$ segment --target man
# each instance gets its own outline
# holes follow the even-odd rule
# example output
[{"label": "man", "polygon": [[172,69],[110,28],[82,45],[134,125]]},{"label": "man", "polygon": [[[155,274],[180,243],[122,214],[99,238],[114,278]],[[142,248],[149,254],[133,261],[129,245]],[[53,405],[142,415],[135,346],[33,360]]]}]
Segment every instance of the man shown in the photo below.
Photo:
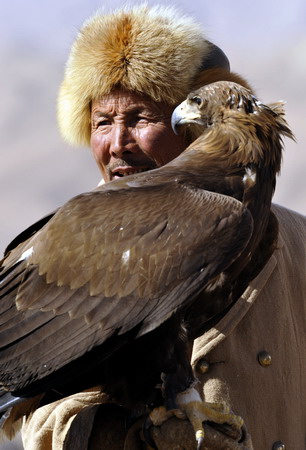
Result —
[{"label": "man", "polygon": [[[159,167],[176,157],[188,145],[182,137],[174,135],[170,127],[170,118],[174,107],[184,99],[188,92],[213,81],[232,80],[248,87],[248,83],[237,75],[230,72],[227,59],[223,53],[207,41],[198,26],[190,19],[178,15],[171,9],[141,7],[105,15],[98,15],[86,22],[73,46],[60,92],[58,106],[59,125],[65,139],[74,144],[90,145],[105,182],[133,173]],[[227,403],[235,412],[243,417],[251,438],[246,431],[242,437],[229,436],[227,432],[207,426],[205,445],[209,448],[245,448],[266,449],[303,448],[305,441],[305,386],[303,382],[306,361],[301,356],[305,347],[303,296],[305,285],[303,270],[305,263],[305,219],[294,213],[275,206],[275,211],[280,227],[278,247],[263,269],[223,318],[194,342],[193,365],[206,401]],[[110,401],[97,388],[39,408],[29,417],[24,426],[23,438],[26,449],[95,448],[143,448],[139,422],[129,428],[124,426],[124,413],[118,405],[108,405]],[[160,428],[154,427],[151,434],[158,448],[193,448],[192,434],[184,421],[173,419]]]}]

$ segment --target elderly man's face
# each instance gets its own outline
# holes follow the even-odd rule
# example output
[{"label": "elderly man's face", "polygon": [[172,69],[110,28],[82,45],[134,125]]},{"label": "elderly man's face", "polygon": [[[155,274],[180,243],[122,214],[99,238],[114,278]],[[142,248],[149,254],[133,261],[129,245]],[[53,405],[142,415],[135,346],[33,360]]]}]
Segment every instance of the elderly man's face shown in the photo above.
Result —
[{"label": "elderly man's face", "polygon": [[156,103],[148,97],[132,92],[121,90],[117,90],[93,102],[91,117],[91,147],[96,161],[102,173],[103,179],[107,182],[119,177],[142,171],[149,170],[163,165],[175,158],[186,148],[186,143],[182,137],[174,134],[171,128],[171,116],[173,108],[161,103]]}]

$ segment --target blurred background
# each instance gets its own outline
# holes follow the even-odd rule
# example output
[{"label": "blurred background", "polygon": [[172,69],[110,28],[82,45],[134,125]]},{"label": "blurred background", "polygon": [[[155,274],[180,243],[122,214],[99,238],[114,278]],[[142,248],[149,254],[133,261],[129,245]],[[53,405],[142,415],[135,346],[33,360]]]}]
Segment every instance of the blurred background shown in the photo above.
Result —
[{"label": "blurred background", "polygon": [[[73,196],[96,186],[100,178],[89,149],[70,147],[63,142],[58,132],[56,122],[56,103],[57,93],[70,47],[83,21],[101,7],[107,12],[125,3],[118,0],[54,0],[50,2],[46,0],[11,0],[2,3],[0,18],[0,58],[1,62],[0,81],[1,114],[0,123],[0,150],[1,154],[0,175],[0,249],[1,253],[12,238],[26,227]],[[297,139],[297,144],[286,139],[282,172],[278,180],[274,201],[306,215],[306,88],[306,0],[257,0],[257,2],[245,0],[220,0],[213,2],[205,0],[180,0],[174,1],[158,0],[161,5],[174,5],[188,15],[193,15],[203,26],[208,38],[221,47],[230,59],[232,69],[247,78],[262,101],[266,103],[282,100],[286,101],[287,119]],[[10,450],[22,448],[18,438],[10,444],[0,444],[0,450]],[[148,0],[149,5],[157,2]]]}]

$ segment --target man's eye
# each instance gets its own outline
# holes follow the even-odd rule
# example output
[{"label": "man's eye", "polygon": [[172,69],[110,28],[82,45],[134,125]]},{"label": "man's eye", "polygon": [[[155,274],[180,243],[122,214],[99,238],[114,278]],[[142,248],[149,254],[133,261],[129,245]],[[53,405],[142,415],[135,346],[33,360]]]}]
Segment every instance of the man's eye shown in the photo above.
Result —
[{"label": "man's eye", "polygon": [[109,125],[109,120],[105,119],[103,120],[101,120],[97,122],[97,126],[99,127],[100,126],[104,126]]}]

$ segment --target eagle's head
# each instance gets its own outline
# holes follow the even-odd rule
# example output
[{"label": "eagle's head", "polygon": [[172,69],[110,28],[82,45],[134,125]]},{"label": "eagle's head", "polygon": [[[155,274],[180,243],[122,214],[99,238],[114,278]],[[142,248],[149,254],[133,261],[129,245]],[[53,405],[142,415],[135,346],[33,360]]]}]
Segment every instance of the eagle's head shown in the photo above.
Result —
[{"label": "eagle's head", "polygon": [[[230,111],[234,112],[242,112],[246,114],[259,112],[262,107],[266,108],[249,90],[238,84],[233,82],[224,82],[220,81],[206,85],[197,90],[192,92],[187,96],[186,100],[179,105],[174,111],[172,117],[172,128],[177,134],[179,128],[186,125],[190,128],[197,130],[202,134],[205,130],[225,122],[229,115]],[[189,126],[192,124],[200,125],[198,128]]]},{"label": "eagle's head", "polygon": [[[239,155],[239,161],[242,165],[251,163],[266,164],[275,163],[276,172],[279,170],[281,158],[282,136],[294,138],[284,118],[284,110],[282,102],[266,105],[259,101],[250,90],[234,82],[220,81],[203,86],[197,90],[190,93],[185,101],[176,107],[172,116],[172,127],[175,133],[184,133],[191,143],[200,136],[209,134],[214,141],[218,138],[218,147],[222,147],[222,140],[230,141],[229,149],[231,154]],[[224,157],[231,156],[224,153]],[[269,148],[269,152],[264,151]]]}]

